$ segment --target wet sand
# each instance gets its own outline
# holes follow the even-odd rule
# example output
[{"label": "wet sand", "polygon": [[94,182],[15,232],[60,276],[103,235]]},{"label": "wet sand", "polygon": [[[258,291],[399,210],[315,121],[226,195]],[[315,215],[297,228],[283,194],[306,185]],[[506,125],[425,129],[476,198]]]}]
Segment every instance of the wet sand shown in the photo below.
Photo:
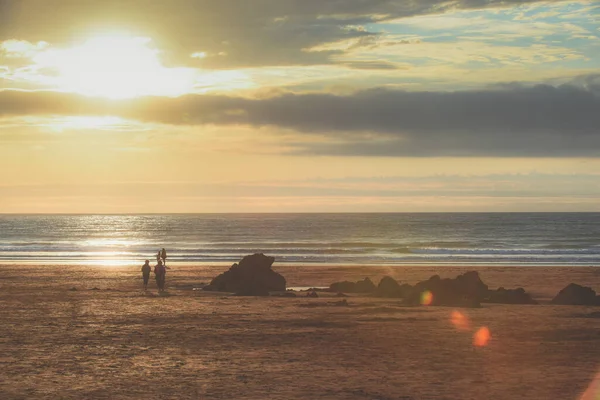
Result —
[{"label": "wet sand", "polygon": [[[402,307],[399,301],[361,297],[347,297],[348,306],[337,306],[339,298],[323,296],[317,299],[299,298],[245,298],[193,290],[227,267],[174,267],[167,272],[167,295],[159,297],[153,279],[146,294],[142,289],[140,267],[96,267],[0,266],[0,399],[301,399],[580,399],[600,367],[600,307],[549,306],[548,300],[571,281],[600,290],[600,270],[593,268],[521,267],[403,267],[277,266],[273,268],[285,276],[289,286],[325,286],[336,280],[357,280],[368,276],[376,282],[385,274],[411,284],[437,273],[444,277],[451,277],[476,268],[490,288],[524,286],[542,305],[486,305],[479,309],[457,309],[441,307]],[[488,327],[492,336],[485,346],[474,346],[473,333],[481,327]],[[453,312],[461,312],[460,324],[452,323]]]}]

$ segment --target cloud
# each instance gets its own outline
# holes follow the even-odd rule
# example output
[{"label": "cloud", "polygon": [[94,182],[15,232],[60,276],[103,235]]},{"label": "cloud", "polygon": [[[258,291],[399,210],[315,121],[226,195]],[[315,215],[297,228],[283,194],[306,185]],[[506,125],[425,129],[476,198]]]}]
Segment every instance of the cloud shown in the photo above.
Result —
[{"label": "cloud", "polygon": [[580,77],[573,84],[524,86],[509,84],[481,90],[445,92],[414,92],[385,89],[370,89],[346,95],[335,95],[326,93],[282,94],[266,98],[247,98],[212,95],[190,95],[173,98],[150,97],[119,101],[110,101],[53,92],[0,91],[0,116],[45,115],[110,115],[146,122],[177,125],[242,125],[298,132],[294,140],[288,143],[297,153],[308,154],[417,157],[422,156],[583,156],[600,157],[600,90],[597,76]]},{"label": "cloud", "polygon": [[356,69],[375,70],[388,70],[405,69],[408,67],[399,65],[395,63],[379,60],[368,61],[349,61],[343,64],[350,68]]},{"label": "cloud", "polygon": [[161,193],[174,193],[182,197],[232,197],[236,196],[251,197],[307,197],[316,196],[361,197],[471,196],[512,197],[564,197],[597,198],[600,194],[599,174],[548,174],[532,173],[525,174],[449,175],[435,175],[419,177],[386,176],[350,177],[331,179],[319,179],[251,182],[241,181],[222,183],[178,182],[102,182],[74,184],[36,184],[0,185],[0,196],[29,195],[49,195],[53,192],[68,192],[72,195],[90,195],[117,194],[125,196],[133,196],[140,194],[151,196],[159,188]]},{"label": "cloud", "polygon": [[[400,0],[343,0],[262,0],[258,1],[236,0],[225,1],[205,0],[191,2],[186,0],[172,0],[168,2],[156,0],[106,0],[101,2],[93,0],[0,0],[0,40],[19,39],[34,43],[45,41],[58,45],[69,45],[83,37],[110,31],[130,31],[134,34],[152,37],[159,41],[159,48],[172,49],[165,56],[171,63],[195,65],[207,68],[229,68],[271,65],[305,65],[334,63],[334,57],[343,54],[345,50],[306,51],[322,45],[347,40],[355,40],[368,46],[373,42],[367,39],[380,35],[365,28],[368,24],[422,15],[437,14],[458,9],[480,9],[494,7],[506,7],[536,3],[540,0],[461,0],[450,2],[443,0],[404,1]],[[206,57],[198,58],[190,57],[195,53],[205,53]]]}]

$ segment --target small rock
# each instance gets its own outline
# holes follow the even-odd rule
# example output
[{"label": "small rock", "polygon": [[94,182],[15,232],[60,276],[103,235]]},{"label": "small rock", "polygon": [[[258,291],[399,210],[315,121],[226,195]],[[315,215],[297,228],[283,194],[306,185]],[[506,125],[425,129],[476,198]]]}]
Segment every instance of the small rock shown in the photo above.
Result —
[{"label": "small rock", "polygon": [[482,302],[490,303],[507,304],[538,304],[523,288],[511,289],[506,289],[501,287],[495,291],[489,291],[488,295]]},{"label": "small rock", "polygon": [[344,282],[336,282],[330,285],[329,291],[334,292],[357,293],[371,293],[375,291],[376,287],[368,277],[358,282],[342,281]]},{"label": "small rock", "polygon": [[589,287],[585,287],[574,283],[571,283],[560,291],[551,301],[552,304],[561,305],[600,305],[600,296],[597,296],[595,291]]}]

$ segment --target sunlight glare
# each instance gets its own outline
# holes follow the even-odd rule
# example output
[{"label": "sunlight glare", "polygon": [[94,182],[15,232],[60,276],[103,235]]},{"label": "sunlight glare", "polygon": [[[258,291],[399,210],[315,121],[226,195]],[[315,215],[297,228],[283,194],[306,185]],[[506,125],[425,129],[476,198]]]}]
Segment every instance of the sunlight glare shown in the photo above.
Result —
[{"label": "sunlight glare", "polygon": [[62,118],[53,125],[65,129],[112,129],[121,127],[126,125],[126,121],[122,118],[111,116],[102,116],[98,117],[86,116],[73,116]]},{"label": "sunlight glare", "polygon": [[146,95],[178,96],[190,91],[194,84],[196,71],[190,68],[166,68],[160,63],[158,50],[152,47],[151,38],[119,36],[100,36],[88,40],[81,45],[67,49],[49,49],[36,55],[33,60],[40,66],[57,70],[57,83],[61,90],[71,91],[86,95],[106,97],[114,99],[136,97]]},{"label": "sunlight glare", "polygon": [[120,239],[108,239],[103,238],[99,239],[89,239],[84,241],[82,245],[93,247],[110,247],[112,246],[127,247],[135,245],[140,244],[140,242],[134,240]]},{"label": "sunlight glare", "polygon": [[586,390],[581,397],[580,400],[599,400],[600,398],[600,373],[598,373],[593,379],[592,381]]}]

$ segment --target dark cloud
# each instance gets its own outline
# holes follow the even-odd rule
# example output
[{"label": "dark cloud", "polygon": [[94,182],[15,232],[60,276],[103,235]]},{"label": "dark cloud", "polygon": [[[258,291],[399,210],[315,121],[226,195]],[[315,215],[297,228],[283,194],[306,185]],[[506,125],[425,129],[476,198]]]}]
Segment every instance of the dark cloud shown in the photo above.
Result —
[{"label": "dark cloud", "polygon": [[[490,7],[508,7],[542,0],[461,0],[449,2],[445,0],[368,0],[168,0],[0,0],[0,40],[19,39],[37,42],[42,40],[57,44],[69,43],[98,32],[105,33],[111,30],[122,30],[154,38],[161,49],[170,49],[164,59],[177,64],[196,64],[208,68],[230,68],[244,66],[325,64],[333,62],[334,56],[341,54],[342,50],[304,51],[320,45],[346,39],[356,39],[358,46],[373,46],[378,33],[367,31],[362,27],[370,23],[418,15],[439,13],[454,9],[474,9]],[[198,51],[206,52],[208,56],[200,61],[189,58],[190,54]]]},{"label": "dark cloud", "polygon": [[[600,93],[593,90],[593,86],[559,85],[561,86],[539,85],[531,87],[512,86],[501,89],[446,92],[412,92],[382,89],[371,89],[344,96],[322,93],[298,94],[284,94],[269,98],[253,99],[215,95],[189,95],[176,98],[151,97],[133,100],[113,101],[85,98],[74,95],[48,92],[25,92],[5,91],[0,93],[0,115],[115,115],[147,122],[184,125],[243,125],[289,129],[310,135],[300,135],[295,147],[299,153],[346,155],[403,156],[600,156]],[[311,135],[319,135],[329,140],[310,141]]]},{"label": "dark cloud", "polygon": [[395,63],[384,61],[353,61],[349,62],[346,62],[342,64],[354,69],[379,70],[387,70],[406,69],[406,67]]}]

